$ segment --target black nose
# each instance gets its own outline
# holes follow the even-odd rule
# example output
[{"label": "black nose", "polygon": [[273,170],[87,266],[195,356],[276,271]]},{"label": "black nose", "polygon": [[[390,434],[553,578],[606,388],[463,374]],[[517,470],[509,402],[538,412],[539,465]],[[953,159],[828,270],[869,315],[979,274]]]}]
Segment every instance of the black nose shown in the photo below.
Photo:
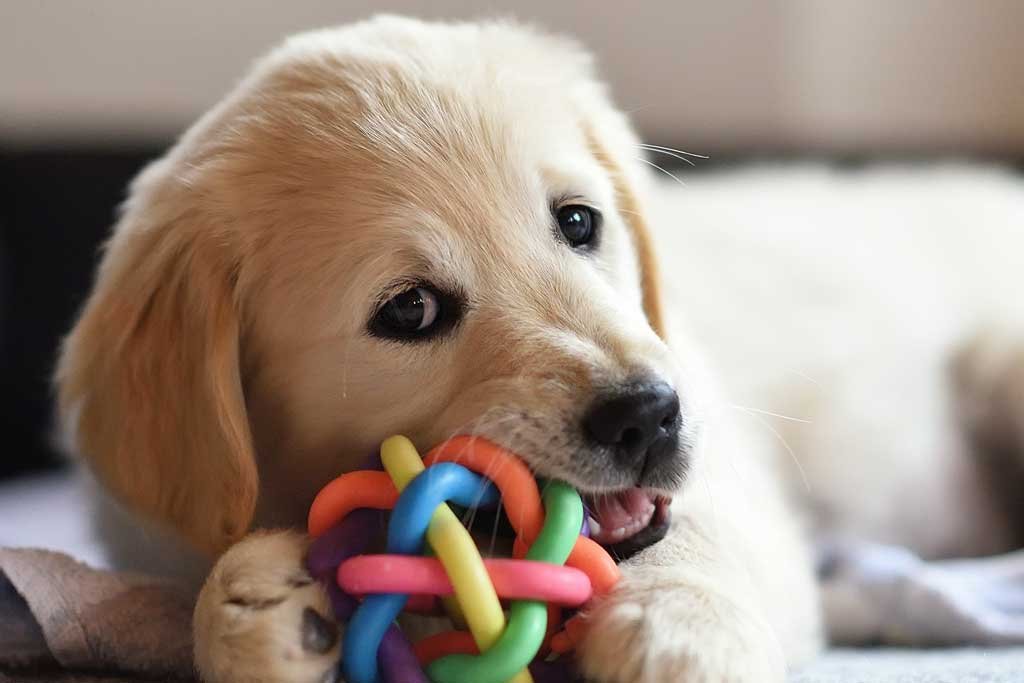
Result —
[{"label": "black nose", "polygon": [[680,405],[677,393],[665,382],[657,381],[631,385],[627,389],[599,398],[584,416],[583,425],[587,433],[600,444],[613,447],[622,458],[631,461],[646,459],[650,448],[676,441],[680,423]]}]

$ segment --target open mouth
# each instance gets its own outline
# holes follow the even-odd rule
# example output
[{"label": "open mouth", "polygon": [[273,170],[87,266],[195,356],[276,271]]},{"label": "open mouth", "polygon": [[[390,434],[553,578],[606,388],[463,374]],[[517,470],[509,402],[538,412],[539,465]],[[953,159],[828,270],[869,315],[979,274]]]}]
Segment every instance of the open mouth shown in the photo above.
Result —
[{"label": "open mouth", "polygon": [[592,539],[606,547],[616,560],[625,560],[662,539],[668,531],[670,524],[670,508],[671,498],[658,495],[637,487],[610,493],[592,494],[585,497],[588,515],[587,521]]}]

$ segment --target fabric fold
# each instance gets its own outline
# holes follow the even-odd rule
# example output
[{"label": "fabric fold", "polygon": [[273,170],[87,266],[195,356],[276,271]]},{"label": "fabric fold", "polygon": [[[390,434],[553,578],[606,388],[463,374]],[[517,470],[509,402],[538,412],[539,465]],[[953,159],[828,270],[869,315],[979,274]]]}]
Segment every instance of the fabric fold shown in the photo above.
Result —
[{"label": "fabric fold", "polygon": [[36,549],[0,548],[0,669],[9,670],[27,667],[57,667],[69,671],[105,673],[157,679],[193,679],[191,625],[194,595],[185,587],[163,579],[127,573],[95,570],[58,552]]}]

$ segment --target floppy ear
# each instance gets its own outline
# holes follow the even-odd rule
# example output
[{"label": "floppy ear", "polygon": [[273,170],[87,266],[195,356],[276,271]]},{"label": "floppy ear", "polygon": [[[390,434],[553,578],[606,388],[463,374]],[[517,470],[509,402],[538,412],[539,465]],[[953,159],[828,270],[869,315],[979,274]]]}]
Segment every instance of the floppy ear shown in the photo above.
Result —
[{"label": "floppy ear", "polygon": [[93,292],[63,348],[57,372],[61,418],[70,438],[102,484],[125,506],[173,529],[201,551],[214,555],[242,536],[251,523],[257,494],[258,480],[239,369],[239,325],[233,273],[234,265],[224,236],[201,228],[196,217],[176,209],[185,203],[154,199],[154,188],[142,187],[158,170],[151,167],[136,184],[136,192],[106,249]]},{"label": "floppy ear", "polygon": [[601,116],[595,116],[584,128],[591,151],[609,175],[615,189],[620,213],[631,233],[638,263],[644,312],[652,329],[664,340],[665,334],[658,265],[646,219],[644,209],[637,193],[642,181],[636,166],[635,156],[642,153],[638,143],[623,116],[606,104],[607,111]]}]

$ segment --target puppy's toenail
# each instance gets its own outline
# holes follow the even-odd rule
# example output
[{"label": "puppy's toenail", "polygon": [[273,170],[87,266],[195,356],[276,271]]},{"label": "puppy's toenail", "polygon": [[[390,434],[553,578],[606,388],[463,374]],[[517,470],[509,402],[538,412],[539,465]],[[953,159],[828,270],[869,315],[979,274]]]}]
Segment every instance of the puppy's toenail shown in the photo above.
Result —
[{"label": "puppy's toenail", "polygon": [[336,624],[326,619],[313,609],[308,607],[303,610],[302,625],[302,648],[307,651],[322,654],[330,650],[336,643],[338,639],[338,629]]}]

